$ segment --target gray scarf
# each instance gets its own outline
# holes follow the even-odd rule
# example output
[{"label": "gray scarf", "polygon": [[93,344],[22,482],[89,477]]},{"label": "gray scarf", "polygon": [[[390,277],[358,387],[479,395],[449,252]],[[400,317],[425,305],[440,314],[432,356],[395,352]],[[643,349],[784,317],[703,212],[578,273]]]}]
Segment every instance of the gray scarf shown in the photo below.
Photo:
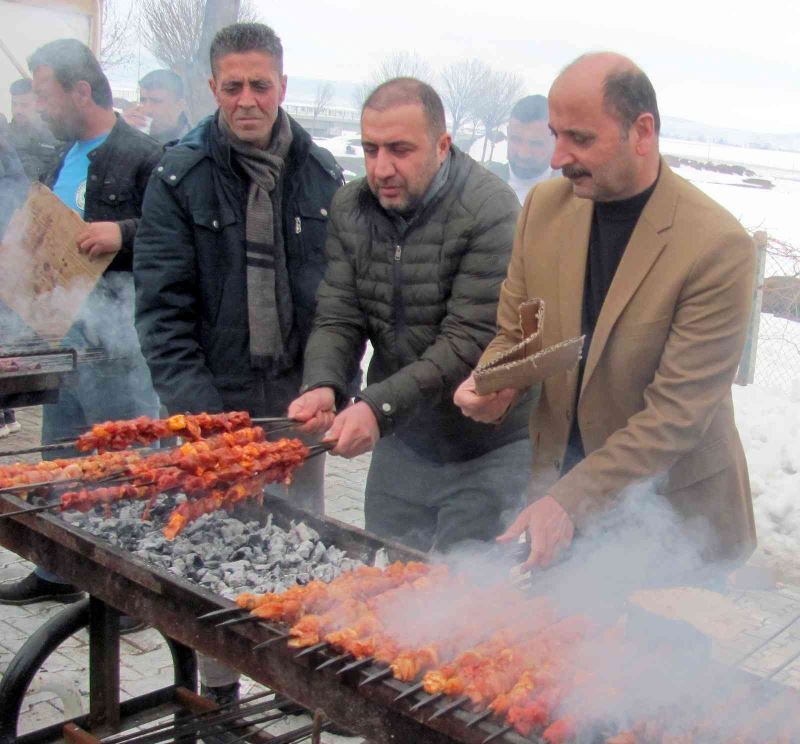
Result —
[{"label": "gray scarf", "polygon": [[258,369],[274,368],[278,371],[283,371],[293,365],[294,355],[287,345],[292,328],[293,310],[282,226],[281,203],[281,180],[285,161],[293,141],[289,118],[280,108],[269,146],[263,149],[241,140],[233,133],[222,115],[218,117],[220,129],[232,148],[236,161],[250,180],[246,210],[246,245],[247,293],[251,366]]}]

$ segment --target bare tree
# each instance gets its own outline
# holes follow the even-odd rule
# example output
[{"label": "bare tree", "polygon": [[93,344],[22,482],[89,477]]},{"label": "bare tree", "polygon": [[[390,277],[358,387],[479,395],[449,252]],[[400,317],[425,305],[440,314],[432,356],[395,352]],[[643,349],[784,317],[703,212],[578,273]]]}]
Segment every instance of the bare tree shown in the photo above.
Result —
[{"label": "bare tree", "polygon": [[469,119],[479,104],[479,98],[486,87],[486,80],[491,74],[490,67],[477,58],[453,63],[445,67],[441,74],[442,85],[441,96],[446,109],[450,112],[452,123],[452,135],[456,138],[459,128]]},{"label": "bare tree", "polygon": [[101,0],[99,4],[100,15],[101,43],[98,59],[103,69],[108,70],[128,63],[133,55],[133,46],[132,41],[134,25],[134,4],[130,5],[126,11],[120,8],[118,0]]},{"label": "bare tree", "polygon": [[412,77],[429,83],[434,77],[433,72],[428,62],[416,53],[402,50],[393,52],[385,57],[373,72],[372,79],[374,83],[373,87],[393,78],[400,77]]},{"label": "bare tree", "polygon": [[382,83],[397,77],[411,77],[430,83],[434,78],[433,72],[428,62],[417,54],[413,52],[403,51],[395,51],[386,56],[372,71],[369,78],[356,87],[352,99],[354,106],[361,111],[364,103],[373,89]]},{"label": "bare tree", "polygon": [[484,85],[478,97],[474,113],[484,127],[484,142],[481,158],[481,162],[485,161],[487,142],[491,140],[493,152],[497,126],[508,120],[513,104],[519,99],[523,86],[522,78],[514,73],[496,72],[492,71],[486,78]]},{"label": "bare tree", "polygon": [[329,81],[325,81],[318,84],[315,91],[315,97],[313,105],[313,119],[315,123],[317,118],[328,105],[334,96],[335,88],[333,84]]},{"label": "bare tree", "polygon": [[255,21],[255,14],[249,0],[141,0],[142,28],[143,43],[161,62],[182,77],[185,85],[187,106],[191,119],[196,120],[213,109],[214,105],[208,90],[207,80],[210,73],[208,50],[214,34],[220,27],[236,21]]}]

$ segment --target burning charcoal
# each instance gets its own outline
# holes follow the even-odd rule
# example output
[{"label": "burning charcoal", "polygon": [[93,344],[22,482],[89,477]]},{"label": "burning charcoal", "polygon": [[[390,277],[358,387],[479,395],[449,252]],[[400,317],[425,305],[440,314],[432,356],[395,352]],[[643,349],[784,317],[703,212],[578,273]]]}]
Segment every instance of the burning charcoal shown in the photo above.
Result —
[{"label": "burning charcoal", "polygon": [[325,555],[324,562],[329,563],[336,566],[340,565],[346,553],[332,545],[327,548]]},{"label": "burning charcoal", "polygon": [[324,543],[320,541],[316,543],[309,559],[314,563],[318,563],[322,560],[326,553],[326,547]]},{"label": "burning charcoal", "polygon": [[361,561],[346,557],[342,559],[340,564],[340,568],[342,572],[351,571],[360,566],[363,565]]},{"label": "burning charcoal", "polygon": [[297,549],[297,553],[305,560],[309,559],[314,549],[314,544],[311,540],[306,540],[299,545]]},{"label": "burning charcoal", "polygon": [[291,532],[295,532],[302,542],[308,541],[315,542],[319,540],[319,533],[309,527],[305,523],[301,522],[293,526]]},{"label": "burning charcoal", "polygon": [[254,551],[252,547],[245,545],[235,550],[231,553],[229,558],[231,561],[242,560],[246,560],[249,562],[253,559]]},{"label": "burning charcoal", "polygon": [[180,558],[177,558],[172,561],[171,567],[174,572],[180,575],[184,575],[187,569],[184,561]]},{"label": "burning charcoal", "polygon": [[322,564],[324,565],[319,565],[313,568],[311,573],[314,579],[328,583],[332,581],[334,577],[334,567],[329,564]]},{"label": "burning charcoal", "polygon": [[282,558],[281,562],[281,566],[286,567],[294,566],[298,565],[303,562],[303,558],[296,552],[292,552],[287,554]]},{"label": "burning charcoal", "polygon": [[295,581],[299,584],[302,585],[308,584],[311,579],[311,574],[307,571],[302,571],[297,574]]},{"label": "burning charcoal", "polygon": [[244,525],[239,520],[231,519],[226,519],[224,524],[221,529],[221,535],[227,544],[235,538],[242,536],[244,532]]}]

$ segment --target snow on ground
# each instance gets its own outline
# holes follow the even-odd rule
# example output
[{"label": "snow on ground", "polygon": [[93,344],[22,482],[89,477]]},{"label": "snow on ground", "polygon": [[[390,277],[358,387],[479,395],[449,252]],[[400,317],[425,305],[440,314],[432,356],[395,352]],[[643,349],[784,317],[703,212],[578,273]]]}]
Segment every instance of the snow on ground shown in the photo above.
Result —
[{"label": "snow on ground", "polygon": [[786,576],[800,577],[800,402],[753,385],[745,387],[734,385],[733,392],[737,426],[743,443],[748,463],[759,545],[756,560],[778,567]]}]

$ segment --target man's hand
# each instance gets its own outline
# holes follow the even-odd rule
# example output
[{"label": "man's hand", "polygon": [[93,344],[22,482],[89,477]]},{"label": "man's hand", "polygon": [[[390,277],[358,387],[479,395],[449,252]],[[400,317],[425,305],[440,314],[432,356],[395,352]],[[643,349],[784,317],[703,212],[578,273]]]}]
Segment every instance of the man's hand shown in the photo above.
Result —
[{"label": "man's hand", "polygon": [[78,248],[81,253],[86,254],[91,258],[97,258],[103,255],[119,251],[122,246],[122,235],[119,225],[114,222],[94,222],[88,224],[83,232],[78,235],[77,240]]},{"label": "man's hand", "polygon": [[501,419],[515,399],[518,391],[508,388],[486,395],[479,395],[476,391],[475,386],[474,375],[470,375],[458,388],[454,395],[454,404],[461,409],[464,415],[482,423],[492,423]]},{"label": "man's hand", "polygon": [[529,558],[522,566],[523,572],[535,566],[547,567],[559,553],[572,543],[574,532],[574,526],[569,516],[556,500],[550,496],[545,496],[524,509],[513,523],[497,540],[501,542],[508,542],[518,539],[527,529],[529,536],[531,547]]},{"label": "man's hand", "polygon": [[301,422],[300,431],[311,434],[323,432],[330,428],[334,421],[335,413],[335,394],[333,389],[329,387],[321,387],[309,391],[300,396],[290,404],[287,413],[288,417]]},{"label": "man's hand", "polygon": [[337,415],[331,427],[322,441],[336,441],[337,443],[331,454],[351,458],[373,449],[380,437],[379,425],[373,412],[367,403],[359,401]]}]

